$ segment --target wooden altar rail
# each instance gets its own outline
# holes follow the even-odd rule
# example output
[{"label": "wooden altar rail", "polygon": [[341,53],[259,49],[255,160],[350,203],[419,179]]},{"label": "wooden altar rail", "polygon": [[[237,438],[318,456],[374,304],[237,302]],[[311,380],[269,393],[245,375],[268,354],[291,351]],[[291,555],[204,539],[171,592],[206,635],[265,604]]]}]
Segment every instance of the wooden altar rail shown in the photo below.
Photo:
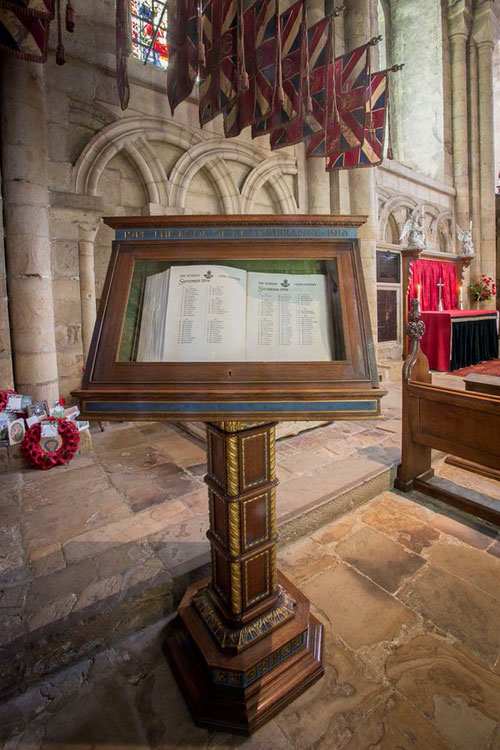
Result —
[{"label": "wooden altar rail", "polygon": [[500,396],[458,391],[432,385],[427,358],[420,348],[419,342],[424,330],[423,323],[419,320],[414,299],[408,332],[413,346],[403,368],[403,414],[402,461],[398,469],[395,487],[405,492],[416,489],[492,522],[500,524],[500,502],[483,502],[479,499],[449,491],[441,483],[429,482],[434,474],[431,465],[431,449],[436,449],[480,465],[496,470],[500,469]]}]

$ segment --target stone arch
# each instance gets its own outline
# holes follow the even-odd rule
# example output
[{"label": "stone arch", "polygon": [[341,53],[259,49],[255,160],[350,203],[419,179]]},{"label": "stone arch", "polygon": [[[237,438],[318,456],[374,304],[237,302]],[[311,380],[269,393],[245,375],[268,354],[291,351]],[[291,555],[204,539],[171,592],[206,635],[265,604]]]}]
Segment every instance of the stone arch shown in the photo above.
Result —
[{"label": "stone arch", "polygon": [[407,214],[413,212],[419,205],[416,200],[402,196],[393,196],[384,203],[379,213],[379,238],[382,242],[386,235],[389,218],[392,214],[392,220],[398,231],[398,239],[400,235],[403,227],[402,223],[398,221],[395,215],[398,209],[402,208],[406,209]]},{"label": "stone arch", "polygon": [[[190,182],[199,169],[204,167],[211,172],[225,206],[229,208],[228,213],[238,212],[253,204],[255,197],[255,185],[261,186],[267,181],[277,203],[284,212],[298,210],[293,195],[278,178],[289,173],[292,167],[296,169],[295,160],[277,155],[268,158],[265,152],[255,146],[236,141],[230,141],[220,138],[212,138],[192,147],[176,163],[170,175],[172,205],[184,207]],[[227,165],[228,160],[234,160],[252,168],[252,173],[246,178],[241,195]],[[259,170],[254,178],[250,179],[255,169]],[[285,165],[285,169],[280,168],[281,164]],[[213,170],[217,165],[218,173]]]},{"label": "stone arch", "polygon": [[69,111],[71,122],[85,127],[92,130],[99,131],[104,127],[115,122],[115,117],[113,113],[105,107],[99,104],[82,101],[76,98],[70,99]]},{"label": "stone arch", "polygon": [[285,182],[280,179],[284,175],[296,175],[298,171],[296,161],[293,157],[275,155],[256,166],[247,177],[241,191],[242,207],[243,213],[251,213],[257,195],[262,186],[267,182],[276,195],[282,213],[297,213],[297,206],[295,198]]},{"label": "stone arch", "polygon": [[444,252],[451,253],[455,252],[453,241],[454,239],[454,233],[452,225],[453,218],[451,210],[438,213],[438,214],[434,220],[434,228],[437,248]]},{"label": "stone arch", "polygon": [[135,142],[135,144],[144,159],[149,166],[154,180],[158,188],[159,203],[166,205],[169,203],[169,198],[170,188],[167,175],[162,163],[151,147],[147,139],[143,136],[139,136]]},{"label": "stone arch", "polygon": [[392,244],[398,244],[400,235],[400,229],[393,213],[390,213],[387,220],[385,234],[383,238],[386,242],[390,242]]},{"label": "stone arch", "polygon": [[[111,158],[139,139],[143,148],[144,141],[163,140],[187,150],[194,144],[204,140],[196,131],[167,119],[152,117],[127,117],[116,121],[101,129],[85,146],[75,164],[73,172],[73,188],[76,193],[96,195],[98,180]],[[158,196],[160,190],[149,187],[155,181],[147,159],[141,149],[135,145],[127,151],[143,180],[152,202],[158,202],[153,196]],[[166,184],[165,191],[169,190]]]}]

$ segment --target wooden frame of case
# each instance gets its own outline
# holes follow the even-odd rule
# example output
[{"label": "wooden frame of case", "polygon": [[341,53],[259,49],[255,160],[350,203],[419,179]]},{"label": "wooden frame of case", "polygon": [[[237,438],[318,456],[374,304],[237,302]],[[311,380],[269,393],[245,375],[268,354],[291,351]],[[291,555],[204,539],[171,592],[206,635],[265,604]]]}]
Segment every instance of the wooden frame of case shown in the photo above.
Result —
[{"label": "wooden frame of case", "polygon": [[[116,235],[81,389],[72,393],[79,399],[82,417],[86,419],[152,419],[212,421],[224,419],[251,420],[294,420],[368,418],[378,416],[380,399],[386,393],[379,388],[356,230],[365,221],[364,217],[225,215],[221,216],[184,216],[105,218],[105,223],[115,229]],[[337,259],[346,355],[346,359],[329,362],[258,362],[154,363],[117,361],[118,353],[135,261],[145,260],[205,261],[252,259],[295,259],[328,260]]]}]

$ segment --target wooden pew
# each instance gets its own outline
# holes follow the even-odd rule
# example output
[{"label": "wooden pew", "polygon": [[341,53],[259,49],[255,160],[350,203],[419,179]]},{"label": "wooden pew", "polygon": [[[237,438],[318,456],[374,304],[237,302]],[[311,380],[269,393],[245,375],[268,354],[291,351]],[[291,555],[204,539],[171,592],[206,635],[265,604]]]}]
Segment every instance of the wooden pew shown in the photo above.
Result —
[{"label": "wooden pew", "polygon": [[473,391],[477,393],[483,393],[491,395],[500,396],[500,377],[475,374],[472,373],[463,378],[465,385],[465,389],[468,391]]},{"label": "wooden pew", "polygon": [[[472,373],[463,378],[466,391],[470,391],[497,396],[500,396],[500,377],[475,374]],[[500,481],[500,470],[486,467],[480,464],[453,456],[446,456],[445,463],[476,473],[480,475]]]},{"label": "wooden pew", "polygon": [[431,449],[436,449],[493,470],[500,471],[500,396],[451,389],[433,386],[427,358],[420,349],[420,341],[425,329],[419,315],[417,300],[412,300],[412,309],[409,314],[408,333],[411,343],[410,353],[403,366],[402,457],[394,487],[406,492],[414,488],[495,523],[500,523],[500,502],[476,493],[460,493],[447,489],[442,482],[432,481],[434,473],[431,467]]}]

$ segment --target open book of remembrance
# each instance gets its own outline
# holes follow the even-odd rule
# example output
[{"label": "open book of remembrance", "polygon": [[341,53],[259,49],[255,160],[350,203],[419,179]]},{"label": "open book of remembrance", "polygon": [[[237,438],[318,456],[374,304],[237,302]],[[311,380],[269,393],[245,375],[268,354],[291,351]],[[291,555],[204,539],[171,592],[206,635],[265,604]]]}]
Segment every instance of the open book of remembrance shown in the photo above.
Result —
[{"label": "open book of remembrance", "polygon": [[160,362],[259,361],[326,361],[332,359],[326,283],[326,277],[318,273],[309,275],[249,272],[228,266],[208,264],[203,265],[172,266],[167,271],[146,277],[136,361]]}]

